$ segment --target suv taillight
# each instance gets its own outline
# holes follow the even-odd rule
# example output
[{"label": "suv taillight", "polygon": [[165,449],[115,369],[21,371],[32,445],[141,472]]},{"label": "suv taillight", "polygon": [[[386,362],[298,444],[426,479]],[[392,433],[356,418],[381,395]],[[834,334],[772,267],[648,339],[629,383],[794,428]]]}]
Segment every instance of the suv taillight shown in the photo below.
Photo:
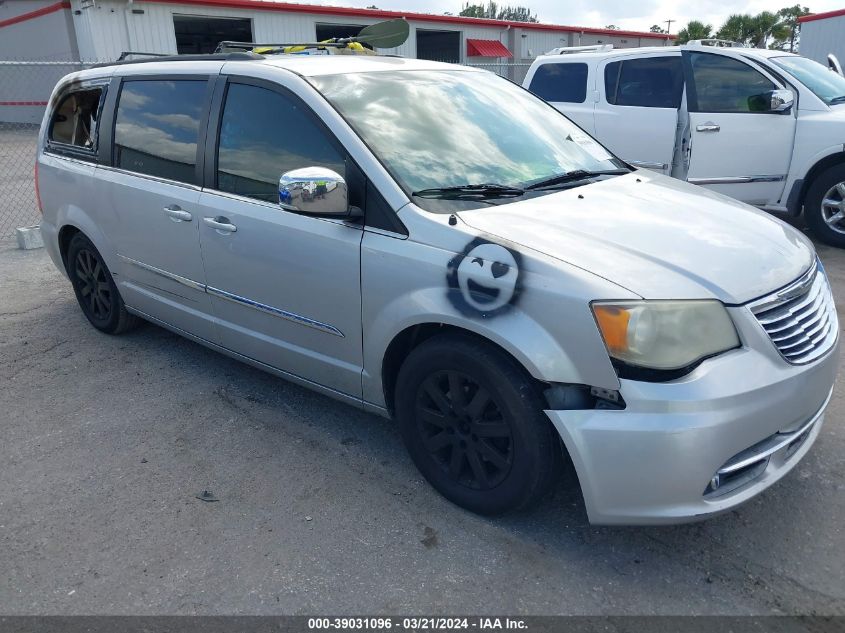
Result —
[{"label": "suv taillight", "polygon": [[41,198],[39,188],[39,171],[38,158],[36,157],[35,165],[34,170],[34,178],[35,192],[36,200],[39,212],[43,215],[43,210]]}]

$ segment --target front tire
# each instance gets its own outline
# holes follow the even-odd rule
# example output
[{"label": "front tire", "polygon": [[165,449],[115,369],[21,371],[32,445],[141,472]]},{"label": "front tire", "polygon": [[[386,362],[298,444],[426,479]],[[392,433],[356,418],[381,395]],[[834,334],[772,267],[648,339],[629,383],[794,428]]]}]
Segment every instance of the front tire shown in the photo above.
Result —
[{"label": "front tire", "polygon": [[96,329],[109,334],[119,334],[134,328],[139,322],[137,317],[128,313],[111,274],[102,257],[91,241],[83,233],[78,233],[71,239],[67,254],[67,269],[79,305],[87,319]]},{"label": "front tire", "polygon": [[817,176],[809,188],[804,203],[804,212],[806,223],[816,237],[821,241],[834,247],[845,248],[845,164],[832,166]]},{"label": "front tire", "polygon": [[467,336],[441,335],[428,340],[413,350],[401,367],[396,386],[396,411],[405,444],[415,464],[435,489],[452,502],[478,514],[491,515],[526,509],[535,504],[549,491],[557,476],[561,462],[561,445],[555,430],[543,412],[543,402],[530,377],[512,358],[492,345]]}]

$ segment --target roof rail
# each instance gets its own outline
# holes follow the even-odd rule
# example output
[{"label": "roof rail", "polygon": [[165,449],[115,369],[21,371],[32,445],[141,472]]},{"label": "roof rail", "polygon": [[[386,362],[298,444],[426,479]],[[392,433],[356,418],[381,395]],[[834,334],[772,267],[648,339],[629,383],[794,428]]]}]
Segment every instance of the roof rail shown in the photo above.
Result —
[{"label": "roof rail", "polygon": [[613,49],[614,48],[613,44],[597,44],[595,45],[576,46],[568,47],[557,47],[544,54],[547,55],[558,55],[585,52],[605,52]]},{"label": "roof rail", "polygon": [[164,53],[142,52],[134,51],[125,51],[120,54],[117,61],[122,61],[126,60],[130,56],[137,56],[160,57],[165,57],[169,55],[169,54]]},{"label": "roof rail", "polygon": [[733,41],[711,38],[707,39],[691,40],[686,43],[690,46],[708,46],[720,48],[742,47],[741,43]]},{"label": "roof rail", "polygon": [[254,60],[263,59],[264,56],[249,52],[232,52],[221,54],[190,54],[178,55],[156,54],[143,53],[152,57],[139,59],[126,59],[122,57],[126,54],[121,54],[121,59],[111,62],[105,62],[94,64],[90,67],[97,68],[119,65],[141,64],[153,62],[188,61],[219,61]]}]

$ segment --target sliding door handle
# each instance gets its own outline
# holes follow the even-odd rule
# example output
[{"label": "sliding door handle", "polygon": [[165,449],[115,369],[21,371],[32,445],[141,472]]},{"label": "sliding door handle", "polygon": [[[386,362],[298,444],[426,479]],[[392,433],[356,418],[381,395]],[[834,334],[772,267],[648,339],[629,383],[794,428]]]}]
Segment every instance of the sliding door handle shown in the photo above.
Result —
[{"label": "sliding door handle", "polygon": [[188,222],[192,220],[192,214],[182,209],[177,205],[169,205],[163,208],[163,212],[175,222]]},{"label": "sliding door handle", "polygon": [[719,124],[711,123],[713,122],[709,122],[704,124],[696,126],[696,130],[699,132],[719,132],[721,128]]},{"label": "sliding door handle", "polygon": [[228,220],[230,219],[220,216],[215,217],[204,217],[203,220],[206,225],[216,230],[222,234],[233,233],[237,231],[237,227]]}]

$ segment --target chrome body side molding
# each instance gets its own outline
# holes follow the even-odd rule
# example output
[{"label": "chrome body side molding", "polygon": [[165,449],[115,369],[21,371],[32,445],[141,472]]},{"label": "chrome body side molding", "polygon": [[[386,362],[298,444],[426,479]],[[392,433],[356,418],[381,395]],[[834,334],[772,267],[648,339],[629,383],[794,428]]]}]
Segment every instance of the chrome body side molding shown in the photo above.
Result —
[{"label": "chrome body side molding", "polygon": [[242,297],[163,270],[128,257],[118,254],[121,260],[134,266],[176,282],[192,289],[235,302],[272,315],[287,320],[328,333],[335,336],[344,337],[343,333],[333,326],[295,313],[271,306]]}]

